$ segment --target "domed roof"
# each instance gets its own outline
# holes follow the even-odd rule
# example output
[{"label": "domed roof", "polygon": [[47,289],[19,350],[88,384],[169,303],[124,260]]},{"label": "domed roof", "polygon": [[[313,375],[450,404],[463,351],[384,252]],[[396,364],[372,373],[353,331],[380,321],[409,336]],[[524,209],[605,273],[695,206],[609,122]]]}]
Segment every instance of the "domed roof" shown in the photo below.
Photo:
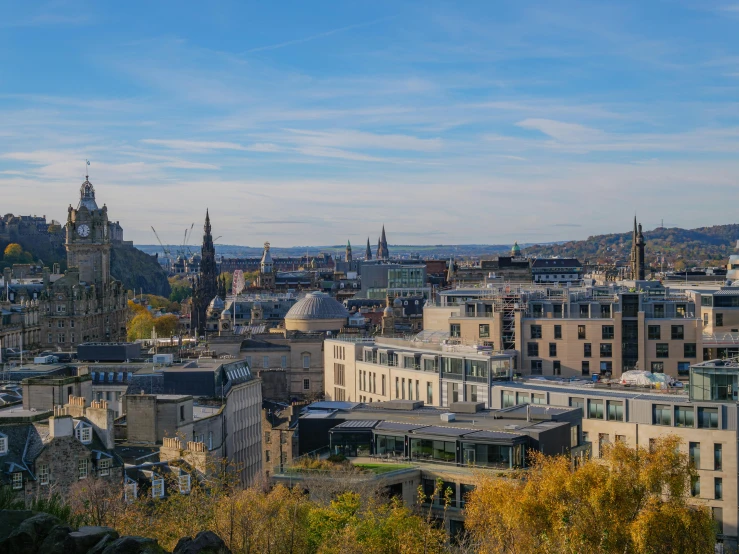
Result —
[{"label": "domed roof", "polygon": [[401,307],[403,306],[403,302],[400,297],[396,297],[393,302],[393,305],[396,307]]},{"label": "domed roof", "polygon": [[218,296],[215,296],[209,305],[209,308],[213,310],[222,310],[225,308],[225,304],[223,300]]},{"label": "domed roof", "polygon": [[348,318],[349,314],[344,306],[336,300],[324,293],[318,292],[311,292],[295,304],[286,314],[285,319],[299,320],[344,319]]},{"label": "domed roof", "polygon": [[520,246],[518,244],[516,240],[511,250],[512,253],[517,254],[521,252]]}]

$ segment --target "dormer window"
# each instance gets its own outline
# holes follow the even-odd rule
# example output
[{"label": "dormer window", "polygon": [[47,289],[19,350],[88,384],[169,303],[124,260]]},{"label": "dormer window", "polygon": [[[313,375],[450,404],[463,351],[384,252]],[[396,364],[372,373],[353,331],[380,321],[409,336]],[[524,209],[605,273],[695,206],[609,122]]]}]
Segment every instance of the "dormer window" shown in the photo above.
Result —
[{"label": "dormer window", "polygon": [[8,440],[7,435],[0,433],[0,456],[7,454],[8,450]]},{"label": "dormer window", "polygon": [[81,443],[86,444],[90,444],[92,441],[92,429],[91,425],[81,421],[76,424],[75,429],[75,433],[76,437]]},{"label": "dormer window", "polygon": [[191,476],[186,473],[181,473],[178,478],[179,492],[183,494],[188,494],[191,489]]},{"label": "dormer window", "polygon": [[137,483],[133,480],[127,477],[124,486],[124,500],[129,503],[135,501],[137,498]]},{"label": "dormer window", "polygon": [[12,486],[13,490],[19,490],[23,488],[23,476],[22,472],[16,472],[12,474]]},{"label": "dormer window", "polygon": [[153,498],[162,498],[164,495],[164,479],[160,477],[158,478],[152,478],[152,490],[151,488]]},{"label": "dormer window", "polygon": [[111,459],[107,458],[104,458],[98,461],[98,472],[99,476],[109,476],[111,471]]}]

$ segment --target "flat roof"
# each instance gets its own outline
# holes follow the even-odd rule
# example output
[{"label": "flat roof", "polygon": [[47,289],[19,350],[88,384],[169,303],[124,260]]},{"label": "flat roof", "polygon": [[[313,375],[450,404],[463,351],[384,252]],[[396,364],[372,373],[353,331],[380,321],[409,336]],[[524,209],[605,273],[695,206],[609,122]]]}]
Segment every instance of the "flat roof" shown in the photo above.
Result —
[{"label": "flat roof", "polygon": [[54,411],[50,410],[23,409],[21,405],[13,405],[0,409],[0,418],[32,418],[38,417],[51,416]]},{"label": "flat roof", "polygon": [[[473,414],[455,413],[455,420],[447,422],[441,419],[441,414],[452,413],[449,409],[442,409],[434,407],[422,407],[410,410],[389,409],[379,406],[375,405],[359,404],[349,410],[317,411],[309,411],[300,418],[315,419],[342,419],[346,421],[339,425],[350,426],[344,423],[351,421],[360,421],[364,423],[350,425],[356,428],[368,427],[370,422],[376,422],[374,429],[391,433],[407,433],[421,435],[452,436],[464,436],[481,431],[500,433],[499,437],[491,435],[487,438],[503,438],[510,439],[520,436],[527,436],[525,430],[541,430],[556,425],[569,425],[569,421],[528,421],[524,418],[506,417],[506,415],[516,413],[517,409],[509,410],[484,410]],[[533,417],[546,414],[557,415],[580,409],[578,408],[537,405],[539,412],[535,411],[530,412]],[[484,438],[482,434],[477,438]]]},{"label": "flat roof", "polygon": [[492,388],[504,388],[525,389],[533,392],[538,391],[576,395],[600,396],[606,398],[618,398],[652,400],[661,401],[684,402],[688,402],[689,398],[687,394],[677,394],[673,392],[662,394],[658,394],[646,389],[642,392],[622,389],[607,389],[597,388],[591,385],[576,385],[561,383],[554,381],[550,384],[540,380],[528,380],[521,382],[505,381],[494,382]]}]

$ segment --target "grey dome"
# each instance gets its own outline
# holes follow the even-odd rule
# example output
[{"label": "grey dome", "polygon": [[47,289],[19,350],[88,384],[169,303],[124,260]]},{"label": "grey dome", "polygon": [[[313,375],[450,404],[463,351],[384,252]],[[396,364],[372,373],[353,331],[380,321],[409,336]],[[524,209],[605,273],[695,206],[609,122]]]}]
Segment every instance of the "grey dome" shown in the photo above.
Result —
[{"label": "grey dome", "polygon": [[213,310],[222,310],[226,307],[224,302],[220,297],[216,296],[212,300],[209,305],[209,308]]},{"label": "grey dome", "polygon": [[344,306],[336,300],[324,293],[316,292],[311,292],[295,304],[286,314],[285,319],[300,320],[320,320],[345,319],[349,317],[349,314]]}]

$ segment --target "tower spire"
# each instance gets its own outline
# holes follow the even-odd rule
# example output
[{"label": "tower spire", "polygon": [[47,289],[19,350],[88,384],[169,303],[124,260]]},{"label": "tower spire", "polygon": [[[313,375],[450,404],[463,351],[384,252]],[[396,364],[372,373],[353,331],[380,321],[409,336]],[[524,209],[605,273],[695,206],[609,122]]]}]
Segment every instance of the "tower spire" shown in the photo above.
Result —
[{"label": "tower spire", "polygon": [[370,241],[369,237],[368,236],[367,241],[365,256],[365,260],[370,260],[372,259],[372,255]]}]

